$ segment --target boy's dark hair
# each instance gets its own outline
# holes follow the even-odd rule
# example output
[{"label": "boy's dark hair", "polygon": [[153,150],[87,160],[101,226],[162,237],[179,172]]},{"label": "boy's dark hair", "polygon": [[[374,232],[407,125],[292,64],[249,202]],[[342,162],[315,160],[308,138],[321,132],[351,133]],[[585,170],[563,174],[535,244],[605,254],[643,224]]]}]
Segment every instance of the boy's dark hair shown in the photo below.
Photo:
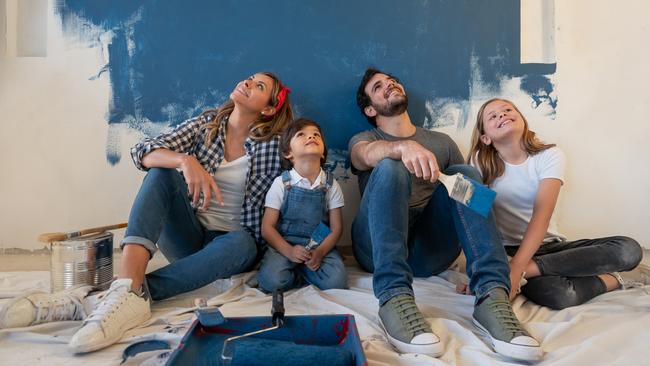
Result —
[{"label": "boy's dark hair", "polygon": [[360,109],[361,113],[365,116],[369,123],[375,127],[377,126],[375,117],[371,117],[366,115],[364,109],[371,104],[370,96],[365,93],[365,87],[370,80],[373,76],[380,73],[386,75],[391,78],[399,82],[399,80],[394,76],[375,68],[371,67],[365,71],[357,90],[356,97],[357,104]]},{"label": "boy's dark hair", "polygon": [[324,148],[324,153],[320,162],[321,168],[324,167],[327,156],[327,146],[324,135],[320,126],[316,122],[306,118],[299,118],[289,125],[285,130],[281,136],[280,144],[281,162],[282,169],[288,170],[292,168],[293,166],[292,162],[284,157],[291,153],[290,143],[295,134],[305,127],[310,126],[316,127],[320,133]]}]

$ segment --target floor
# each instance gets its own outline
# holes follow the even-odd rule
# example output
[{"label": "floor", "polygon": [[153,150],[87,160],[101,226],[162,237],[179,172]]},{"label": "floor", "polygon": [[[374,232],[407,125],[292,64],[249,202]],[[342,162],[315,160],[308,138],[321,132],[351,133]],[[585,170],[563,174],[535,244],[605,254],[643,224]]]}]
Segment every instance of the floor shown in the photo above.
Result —
[{"label": "floor", "polygon": [[[45,271],[50,269],[50,257],[45,251],[37,254],[28,254],[24,253],[18,254],[8,254],[0,255],[0,271]],[[161,253],[157,252],[149,263],[147,270],[151,271],[161,267],[168,263]],[[650,268],[650,249],[644,249],[644,258],[641,265]],[[119,251],[115,251],[113,260],[114,266],[114,271],[117,272],[121,254]],[[349,247],[345,247],[340,249],[345,258],[351,260],[353,256]]]},{"label": "floor", "polygon": [[[50,255],[44,252],[43,253],[33,254],[10,254],[0,255],[0,271],[46,271],[50,269]],[[157,252],[152,259],[148,267],[148,271],[154,270],[163,266],[168,263],[168,262],[160,252]],[[114,272],[117,274],[119,262],[120,264],[121,253],[115,250],[113,258]]]}]

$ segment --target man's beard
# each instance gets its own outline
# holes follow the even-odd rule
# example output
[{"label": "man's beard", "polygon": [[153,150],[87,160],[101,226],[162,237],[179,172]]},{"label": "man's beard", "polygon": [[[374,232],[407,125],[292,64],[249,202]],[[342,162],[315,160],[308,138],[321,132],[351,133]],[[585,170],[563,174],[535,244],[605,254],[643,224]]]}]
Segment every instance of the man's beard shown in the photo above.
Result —
[{"label": "man's beard", "polygon": [[408,97],[403,94],[403,98],[397,99],[392,101],[387,101],[387,103],[383,105],[372,105],[380,116],[390,117],[402,114],[407,110],[408,104]]}]

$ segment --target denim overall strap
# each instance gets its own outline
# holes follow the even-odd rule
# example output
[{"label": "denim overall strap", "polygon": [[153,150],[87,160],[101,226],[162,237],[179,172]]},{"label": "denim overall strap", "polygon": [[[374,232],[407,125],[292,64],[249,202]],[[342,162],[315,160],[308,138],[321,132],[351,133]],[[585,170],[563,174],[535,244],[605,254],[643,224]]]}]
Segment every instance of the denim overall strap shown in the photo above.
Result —
[{"label": "denim overall strap", "polygon": [[285,188],[285,190],[289,187],[291,187],[291,183],[290,185],[291,179],[290,173],[288,170],[284,170],[281,175],[283,184],[284,184]]},{"label": "denim overall strap", "polygon": [[327,186],[323,185],[314,189],[308,189],[290,185],[285,182],[285,190],[283,203],[280,212],[280,219],[277,227],[279,232],[289,243],[293,244],[306,245],[309,241],[311,234],[318,224],[323,221],[327,216],[326,200]]},{"label": "denim overall strap", "polygon": [[327,194],[333,183],[333,175],[330,171],[326,172],[325,184],[322,184],[322,180],[319,189],[322,189],[325,193],[323,196],[323,200],[322,204],[323,210],[323,222],[329,225],[329,214],[328,199]]}]

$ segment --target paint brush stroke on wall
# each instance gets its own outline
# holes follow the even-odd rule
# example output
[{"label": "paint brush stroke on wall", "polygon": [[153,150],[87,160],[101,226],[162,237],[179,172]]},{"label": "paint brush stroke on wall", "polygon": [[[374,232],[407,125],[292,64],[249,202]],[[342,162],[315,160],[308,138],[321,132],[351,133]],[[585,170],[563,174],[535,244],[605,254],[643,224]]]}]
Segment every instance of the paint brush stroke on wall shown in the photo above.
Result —
[{"label": "paint brush stroke on wall", "polygon": [[[432,128],[467,120],[472,85],[478,74],[483,88],[498,96],[503,79],[522,78],[522,89],[531,95],[533,103],[550,103],[553,110],[558,102],[549,96],[554,88],[547,75],[555,73],[555,64],[520,64],[520,5],[518,0],[478,1],[474,0],[422,1],[361,0],[305,1],[203,0],[191,1],[59,0],[55,9],[61,18],[66,36],[80,38],[80,32],[94,30],[105,35],[95,36],[88,45],[107,49],[107,69],[112,92],[107,119],[109,124],[127,123],[133,128],[152,123],[162,126],[172,126],[224,101],[237,81],[256,71],[267,70],[277,73],[293,90],[292,98],[298,113],[322,123],[331,148],[346,150],[349,137],[369,126],[355,104],[356,87],[367,66],[376,66],[400,77],[409,92],[411,104],[408,112],[416,123]],[[119,154],[108,161],[112,164],[119,162]]]}]

